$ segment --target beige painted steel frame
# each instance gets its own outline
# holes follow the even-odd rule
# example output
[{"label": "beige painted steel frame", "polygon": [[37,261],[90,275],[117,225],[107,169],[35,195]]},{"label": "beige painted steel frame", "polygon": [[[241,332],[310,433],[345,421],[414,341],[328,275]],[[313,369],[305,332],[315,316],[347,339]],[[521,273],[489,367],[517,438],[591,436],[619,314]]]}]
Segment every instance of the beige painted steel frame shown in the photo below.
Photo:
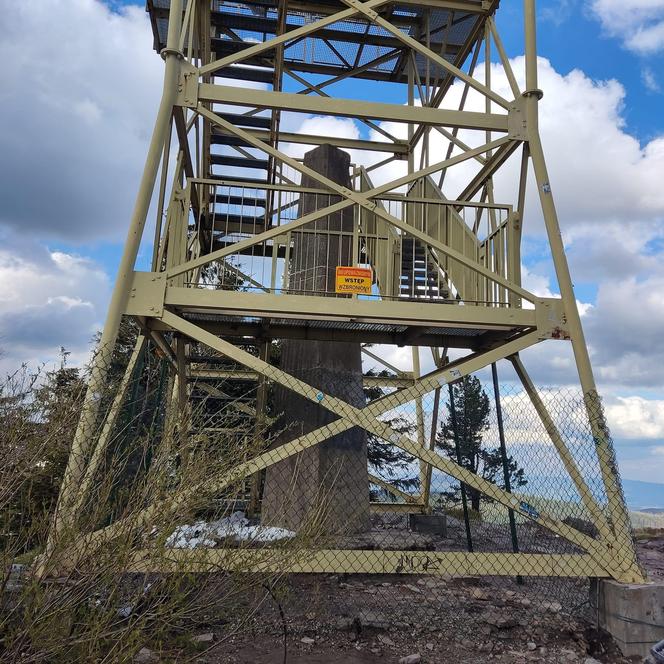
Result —
[{"label": "beige painted steel frame", "polygon": [[[99,394],[124,312],[138,317],[142,327],[163,349],[180,372],[174,391],[185,410],[184,341],[178,342],[176,353],[158,331],[151,329],[152,320],[231,357],[257,375],[295,390],[339,416],[333,423],[241,464],[223,476],[176,494],[169,501],[156,503],[133,516],[94,533],[79,535],[80,545],[112,539],[123,527],[146,525],[161,509],[176,510],[192,492],[214,492],[356,425],[413,454],[426,468],[437,468],[529,519],[534,520],[586,552],[578,555],[423,553],[394,551],[312,551],[292,571],[375,571],[381,573],[473,573],[523,575],[608,576],[632,582],[643,579],[635,560],[628,517],[613,463],[611,444],[601,411],[560,233],[536,120],[541,92],[537,88],[534,0],[525,0],[526,90],[521,95],[492,18],[489,15],[483,36],[488,49],[492,37],[509,82],[514,101],[496,94],[488,78],[483,85],[376,12],[387,0],[344,0],[348,7],[294,30],[201,66],[191,64],[194,47],[191,36],[185,49],[185,28],[182,26],[183,0],[172,0],[165,60],[164,91],[99,349],[74,440],[45,559],[47,561],[61,535],[75,529],[135,363],[144,345],[144,336],[135,350],[100,437],[93,437],[99,419]],[[201,203],[197,188],[191,186],[197,172],[202,183],[198,152],[195,160],[190,151],[188,133],[203,120],[312,179],[340,201],[290,223],[289,232],[323,216],[356,205],[510,293],[509,310],[493,307],[448,307],[441,325],[498,327],[520,321],[522,334],[419,377],[416,369],[411,383],[361,410],[319,391],[184,319],[173,311],[231,309],[237,313],[255,307],[260,296],[264,313],[309,317],[315,298],[289,299],[297,296],[246,295],[246,303],[239,294],[200,292],[186,287],[187,279],[205,265],[280,235],[283,229],[268,230],[233,246],[203,255],[191,254],[186,237],[188,209],[198,210]],[[378,418],[389,409],[422,396],[500,359],[510,358],[601,536],[598,541],[543,513],[536,517],[519,495],[508,493],[429,449],[420,434],[418,442],[396,432]],[[524,146],[516,218],[522,223],[528,162],[532,164],[559,286],[561,300],[545,301],[386,211],[377,199],[405,185],[472,159],[481,160],[481,169],[460,197],[463,202],[481,192],[481,202],[493,204],[491,177],[520,145]],[[466,84],[459,111],[437,108],[447,87],[411,75],[411,86],[418,86],[423,106],[408,106],[272,92],[209,84],[210,73],[296,40],[334,23],[360,14],[398,39],[411,52],[447,71],[447,86],[454,78]],[[240,129],[211,109],[214,103],[408,123],[410,153],[408,175],[362,193],[345,189],[286,155],[259,132]],[[548,338],[571,340],[607,495],[608,516],[595,501],[518,357],[519,351]],[[161,246],[154,247],[157,265],[167,256],[167,272],[134,273],[135,262],[161,160],[166,168],[172,121],[176,129],[181,149]],[[242,565],[265,570],[265,553],[223,550],[172,552],[166,567],[174,568],[183,563],[188,569],[236,568]],[[464,152],[430,165],[428,141],[434,127]],[[326,302],[344,316],[371,317],[369,306],[357,300]],[[456,136],[459,129],[485,131],[485,145],[471,149]],[[485,113],[463,111],[467,91],[472,88],[486,99]],[[407,303],[380,302],[386,320],[401,320]],[[427,0],[427,6],[467,11],[469,3]],[[196,0],[188,0],[183,23],[193,28]],[[420,139],[424,141],[420,170],[415,170],[413,153]],[[138,551],[131,567],[146,570],[145,556]],[[512,262],[518,257],[520,228],[513,245]],[[394,141],[393,153],[405,154],[402,141]],[[520,309],[522,299],[534,303],[535,310]],[[488,4],[472,5],[477,13],[488,12]],[[346,147],[371,149],[364,141]],[[160,217],[165,193],[162,173]],[[493,104],[508,112],[492,114]],[[422,323],[428,316],[408,316]],[[76,550],[67,564],[76,564]],[[387,143],[375,148],[392,151]]]}]

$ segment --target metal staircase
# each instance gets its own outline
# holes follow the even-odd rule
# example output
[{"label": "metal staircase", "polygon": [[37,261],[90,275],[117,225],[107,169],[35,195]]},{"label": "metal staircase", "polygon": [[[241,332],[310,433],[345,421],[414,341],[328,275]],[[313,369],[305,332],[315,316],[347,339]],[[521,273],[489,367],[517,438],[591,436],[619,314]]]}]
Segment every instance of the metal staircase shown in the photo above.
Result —
[{"label": "metal staircase", "polygon": [[401,266],[402,270],[400,279],[399,292],[400,297],[417,299],[444,300],[449,299],[449,290],[444,284],[444,278],[439,268],[433,261],[425,245],[417,239],[410,237],[406,237],[402,241]]}]

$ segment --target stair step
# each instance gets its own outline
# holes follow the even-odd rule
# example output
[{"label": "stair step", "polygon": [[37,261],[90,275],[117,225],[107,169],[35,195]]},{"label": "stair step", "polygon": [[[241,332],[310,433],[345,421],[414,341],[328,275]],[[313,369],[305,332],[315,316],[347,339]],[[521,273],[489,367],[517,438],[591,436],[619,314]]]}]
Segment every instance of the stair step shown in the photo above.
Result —
[{"label": "stair step", "polygon": [[[267,204],[266,198],[238,195],[229,195],[217,194],[214,198],[214,203],[218,205],[236,205],[250,207],[259,207],[264,209]],[[217,211],[218,215],[221,211]]]},{"label": "stair step", "polygon": [[425,285],[425,284],[429,287],[438,287],[439,283],[437,279],[431,276],[417,275],[414,276],[406,274],[402,274],[400,278],[400,283],[408,283],[406,284],[414,283],[419,286]]},{"label": "stair step", "polygon": [[260,170],[267,170],[268,164],[268,160],[260,159],[255,159],[226,155],[210,154],[210,160],[213,165],[217,165],[230,166],[240,168],[246,168]]},{"label": "stair step", "polygon": [[413,269],[410,267],[406,267],[401,270],[401,275],[409,275],[413,274],[420,278],[424,278],[425,276],[431,279],[437,279],[438,273],[431,269],[427,269],[423,266],[418,268]]},{"label": "stair step", "polygon": [[225,67],[214,72],[215,77],[230,79],[265,83],[271,85],[274,81],[274,70],[255,67],[229,66],[231,67]]},{"label": "stair step", "polygon": [[209,231],[214,223],[214,232],[254,232],[254,229],[261,233],[264,226],[264,216],[255,216],[235,214],[217,213],[216,215],[210,216],[206,224],[204,221],[204,228]]},{"label": "stair step", "polygon": [[400,288],[402,289],[409,290],[413,288],[417,290],[429,290],[436,291],[441,290],[437,284],[427,284],[420,282],[410,283],[412,282],[400,282]]},{"label": "stair step", "polygon": [[237,126],[245,127],[269,129],[271,124],[271,119],[269,117],[254,115],[247,115],[223,112],[220,112],[216,114],[223,119]]},{"label": "stair step", "polygon": [[252,144],[243,139],[239,137],[224,134],[212,133],[210,140],[212,145],[238,146],[245,147],[252,147]]},{"label": "stair step", "polygon": [[252,178],[241,176],[210,174],[208,177],[209,179],[233,183],[237,183],[253,185],[258,189],[266,185],[266,178]]},{"label": "stair step", "polygon": [[[281,244],[276,251],[274,245],[265,243],[261,243],[243,249],[236,253],[240,255],[246,255],[256,257],[272,258],[276,252],[277,257],[282,259],[286,257],[285,247]],[[212,250],[224,249],[235,244],[234,242],[228,242],[221,239],[214,239],[213,243]]]},{"label": "stair step", "polygon": [[235,54],[256,44],[241,41],[237,41],[229,39],[211,38],[211,50],[216,53],[219,58],[226,55]]}]

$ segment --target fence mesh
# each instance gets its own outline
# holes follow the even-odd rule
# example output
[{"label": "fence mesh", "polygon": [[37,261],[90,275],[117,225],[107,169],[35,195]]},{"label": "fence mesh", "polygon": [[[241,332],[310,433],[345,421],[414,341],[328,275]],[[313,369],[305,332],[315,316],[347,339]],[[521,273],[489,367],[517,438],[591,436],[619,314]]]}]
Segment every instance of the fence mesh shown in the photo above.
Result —
[{"label": "fence mesh", "polygon": [[[417,398],[399,399],[414,380],[385,371],[367,370],[358,345],[334,342],[242,342],[235,347],[247,353],[244,362],[264,361],[278,371],[262,373],[194,342],[167,338],[180,355],[171,359],[152,340],[133,352],[131,340],[115,349],[109,383],[96,395],[99,407],[92,444],[73,456],[60,500],[60,547],[69,550],[76,529],[101,532],[85,546],[113,545],[119,536],[130,545],[125,562],[132,571],[247,572],[279,582],[285,602],[306,621],[333,617],[351,626],[358,621],[416,621],[450,618],[464,601],[479,603],[499,595],[517,610],[532,603],[547,609],[574,611],[587,605],[589,576],[615,576],[636,568],[629,527],[620,519],[624,505],[610,440],[598,440],[587,413],[603,422],[600,400],[586,400],[572,388],[543,389],[537,392],[551,418],[548,425],[520,384],[500,383],[498,403],[493,383],[482,373],[424,392]],[[597,448],[604,444],[616,483],[613,497],[606,492]],[[78,376],[78,392],[65,402],[70,413],[68,443],[73,437],[72,419],[81,411],[85,380]],[[185,366],[188,380],[179,385],[175,365]],[[131,356],[135,367],[128,380],[121,377]],[[616,533],[607,549],[602,527]],[[569,454],[566,464],[560,456],[561,443]],[[579,470],[576,483],[569,473],[571,466]]]}]

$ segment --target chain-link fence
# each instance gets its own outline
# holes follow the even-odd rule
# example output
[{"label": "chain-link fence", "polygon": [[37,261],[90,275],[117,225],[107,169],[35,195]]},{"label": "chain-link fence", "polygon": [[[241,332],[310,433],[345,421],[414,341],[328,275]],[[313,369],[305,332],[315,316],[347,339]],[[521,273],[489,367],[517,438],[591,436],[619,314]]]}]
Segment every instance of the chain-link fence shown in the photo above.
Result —
[{"label": "chain-link fence", "polygon": [[[93,437],[71,458],[50,543],[56,573],[59,556],[80,565],[79,549],[91,563],[90,552],[120,539],[128,545],[124,562],[129,571],[237,572],[280,583],[285,601],[297,613],[352,621],[441,619],[470,598],[477,602],[497,595],[510,598],[518,611],[530,602],[569,611],[586,605],[588,576],[623,577],[638,573],[625,506],[600,403],[570,388],[540,389],[534,396],[515,383],[500,384],[471,375],[451,383],[418,381],[410,375],[364,369],[360,345],[325,341],[237,342],[227,356],[186,338],[165,334],[161,344],[130,338],[115,349],[106,387],[99,391]],[[76,376],[77,393],[66,402],[69,412],[93,417],[83,404],[84,377]],[[70,421],[67,433],[70,442],[76,436]],[[176,348],[172,357],[163,348]]]}]

